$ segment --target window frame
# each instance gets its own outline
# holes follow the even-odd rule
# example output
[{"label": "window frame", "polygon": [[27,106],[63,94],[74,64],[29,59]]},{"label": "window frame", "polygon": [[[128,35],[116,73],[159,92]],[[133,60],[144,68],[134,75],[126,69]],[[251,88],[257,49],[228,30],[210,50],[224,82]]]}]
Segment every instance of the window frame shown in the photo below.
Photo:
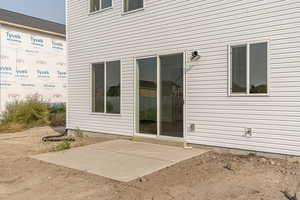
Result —
[{"label": "window frame", "polygon": [[[90,70],[89,74],[90,80],[90,110],[89,108],[91,116],[92,115],[96,115],[115,116],[121,116],[122,112],[122,59],[110,59],[112,60],[107,60],[96,62],[94,62],[90,63]],[[106,71],[107,63],[109,62],[113,62],[115,61],[119,61],[120,63],[120,113],[107,113],[107,106],[106,102],[107,96],[106,79],[107,75]],[[95,64],[104,64],[104,105],[104,112],[94,112],[93,109],[93,92],[94,94],[93,87],[93,65]]]},{"label": "window frame", "polygon": [[[227,85],[228,89],[227,95],[231,97],[245,97],[254,96],[258,97],[261,96],[263,97],[270,96],[270,54],[270,50],[269,45],[270,47],[270,41],[268,40],[262,40],[256,41],[258,40],[254,41],[249,41],[237,43],[234,43],[228,44],[228,87]],[[254,44],[259,44],[261,43],[266,43],[267,45],[267,93],[250,93],[250,46]],[[246,46],[247,48],[247,63],[246,70],[247,74],[246,75],[247,79],[246,80],[246,93],[232,93],[232,70],[231,72],[232,66],[232,47],[236,47],[238,46]]]},{"label": "window frame", "polygon": [[[91,15],[102,12],[104,12],[104,11],[112,9],[114,6],[114,0],[111,0],[112,2],[111,6],[106,8],[101,8],[102,2],[102,0],[98,0],[99,2],[99,6],[100,6],[99,10],[93,11],[91,11],[91,0],[88,0],[88,14]],[[93,64],[95,64],[94,62]]]},{"label": "window frame", "polygon": [[145,0],[143,0],[143,6],[144,7],[140,8],[133,10],[129,11],[125,11],[125,0],[122,0],[122,15],[125,15],[141,11],[145,9]]}]

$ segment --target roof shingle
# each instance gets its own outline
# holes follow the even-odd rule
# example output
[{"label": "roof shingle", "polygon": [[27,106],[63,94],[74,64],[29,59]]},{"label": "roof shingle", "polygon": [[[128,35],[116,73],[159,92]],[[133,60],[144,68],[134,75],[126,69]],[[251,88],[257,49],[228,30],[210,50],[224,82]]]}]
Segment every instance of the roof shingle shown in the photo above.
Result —
[{"label": "roof shingle", "polygon": [[34,28],[42,30],[56,33],[63,34],[65,35],[66,31],[66,27],[65,25],[46,20],[34,17],[33,17],[19,13],[14,12],[3,9],[0,9],[0,21],[3,21],[11,23],[20,25]]}]

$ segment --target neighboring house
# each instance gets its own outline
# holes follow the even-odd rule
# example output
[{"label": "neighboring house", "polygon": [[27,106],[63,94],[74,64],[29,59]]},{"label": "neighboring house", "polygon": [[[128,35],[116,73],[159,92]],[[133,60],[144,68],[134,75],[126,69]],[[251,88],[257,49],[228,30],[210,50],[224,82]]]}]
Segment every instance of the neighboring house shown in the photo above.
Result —
[{"label": "neighboring house", "polygon": [[67,96],[67,77],[66,52],[65,25],[60,24],[1,9],[0,10],[0,31],[1,35],[0,50],[1,57],[0,62],[0,111],[2,111],[7,103],[16,100],[20,100],[33,95],[38,95],[50,103],[65,103]]},{"label": "neighboring house", "polygon": [[[68,58],[69,70],[69,91],[67,128],[72,129],[79,128],[86,131],[131,136],[139,136],[183,140],[189,143],[300,156],[300,4],[300,0],[208,0],[204,1],[196,0],[181,1],[173,0],[91,0],[73,1],[68,0],[68,25],[67,36],[69,44]],[[110,92],[112,87],[115,92]]]}]

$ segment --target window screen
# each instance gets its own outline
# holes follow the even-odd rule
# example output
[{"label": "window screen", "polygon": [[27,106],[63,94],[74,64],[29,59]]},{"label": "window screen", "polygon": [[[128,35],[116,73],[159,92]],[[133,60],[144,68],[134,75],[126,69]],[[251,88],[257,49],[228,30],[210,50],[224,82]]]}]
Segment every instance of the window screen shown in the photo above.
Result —
[{"label": "window screen", "polygon": [[114,61],[112,62],[107,62],[106,69],[106,112],[109,113],[120,113],[120,61]]},{"label": "window screen", "polygon": [[104,112],[104,92],[105,90],[104,85],[105,87],[104,78],[104,63],[99,63],[101,64],[93,64],[92,67],[93,94],[93,100],[92,111],[95,112]]},{"label": "window screen", "polygon": [[106,62],[102,63],[92,64],[92,112],[107,113],[119,114],[120,112],[121,87],[120,68],[120,61],[112,61],[110,62]]},{"label": "window screen", "polygon": [[[268,94],[268,42],[263,43],[254,43],[237,46],[231,46],[231,79],[230,81],[231,85],[231,93],[236,94],[240,93],[241,94]],[[247,57],[249,54],[249,60]]]},{"label": "window screen", "polygon": [[246,75],[247,67],[247,46],[240,46],[236,47],[232,47],[232,80],[231,84],[232,88],[232,93],[246,93],[247,89],[246,90],[247,78],[247,73]]},{"label": "window screen", "polygon": [[138,9],[143,8],[144,6],[144,1],[142,0],[124,0],[124,12],[132,11]]},{"label": "window screen", "polygon": [[90,0],[90,12],[94,12],[99,10],[100,8],[100,0]]},{"label": "window screen", "polygon": [[250,93],[267,93],[267,47],[267,43],[259,43],[257,44],[251,44],[250,47]]},{"label": "window screen", "polygon": [[112,7],[112,0],[101,0],[101,9],[103,9],[107,8]]},{"label": "window screen", "polygon": [[[100,11],[98,10],[103,9],[107,8],[112,7],[112,0],[90,0],[90,12]],[[100,6],[101,4],[101,8]]]}]

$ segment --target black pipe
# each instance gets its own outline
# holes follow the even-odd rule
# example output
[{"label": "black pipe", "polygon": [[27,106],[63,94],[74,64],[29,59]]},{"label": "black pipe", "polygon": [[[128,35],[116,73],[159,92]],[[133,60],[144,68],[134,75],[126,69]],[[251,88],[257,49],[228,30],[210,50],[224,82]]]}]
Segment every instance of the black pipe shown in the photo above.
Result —
[{"label": "black pipe", "polygon": [[52,136],[48,136],[42,137],[42,141],[45,142],[52,142],[67,141],[75,141],[75,139],[73,138],[68,138],[64,136],[67,136],[68,129],[65,129],[65,131],[59,135]]}]

